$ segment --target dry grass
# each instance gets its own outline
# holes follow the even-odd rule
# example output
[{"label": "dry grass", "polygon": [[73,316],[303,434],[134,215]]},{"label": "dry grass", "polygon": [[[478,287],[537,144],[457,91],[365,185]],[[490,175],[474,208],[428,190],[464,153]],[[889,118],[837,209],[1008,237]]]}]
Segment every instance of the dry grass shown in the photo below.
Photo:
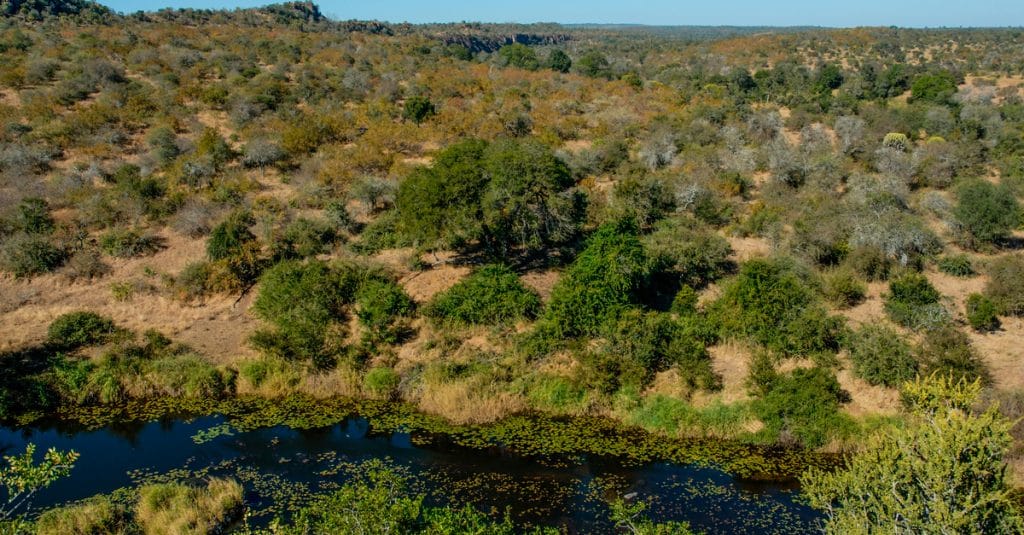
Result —
[{"label": "dry grass", "polygon": [[699,391],[694,394],[692,401],[693,405],[699,407],[708,405],[714,402],[720,402],[724,404],[730,404],[749,400],[746,384],[750,362],[753,353],[750,348],[738,342],[728,341],[721,344],[708,348],[712,358],[712,368],[722,379],[723,388],[719,392],[711,393]]},{"label": "dry grass", "polygon": [[553,287],[557,282],[561,276],[559,271],[555,270],[543,270],[541,271],[531,271],[520,276],[520,279],[524,285],[536,291],[541,297],[544,302],[547,302],[550,298]]},{"label": "dry grass", "polygon": [[468,378],[444,381],[425,381],[422,386],[422,391],[417,402],[419,409],[425,412],[441,416],[456,424],[481,424],[495,421],[525,409],[527,405],[525,399],[519,394],[498,390],[484,377],[477,376]]},{"label": "dry grass", "polygon": [[140,489],[140,498],[136,508],[136,518],[146,535],[205,535],[218,532],[233,520],[240,512],[243,505],[243,487],[233,480],[215,478],[210,480],[205,488],[193,487],[175,483],[147,485]]}]

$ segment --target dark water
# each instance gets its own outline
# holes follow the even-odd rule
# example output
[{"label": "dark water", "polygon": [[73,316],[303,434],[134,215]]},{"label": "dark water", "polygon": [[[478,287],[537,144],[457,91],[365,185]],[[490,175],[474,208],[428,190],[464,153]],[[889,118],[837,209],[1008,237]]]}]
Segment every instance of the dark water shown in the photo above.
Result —
[{"label": "dark water", "polygon": [[515,456],[496,448],[490,451],[414,447],[408,435],[373,436],[364,420],[356,419],[325,429],[302,431],[281,427],[228,434],[213,433],[207,440],[194,438],[208,430],[224,426],[224,418],[213,416],[189,420],[171,420],[85,432],[47,428],[18,429],[0,428],[0,454],[21,453],[28,442],[36,443],[40,452],[50,447],[76,450],[82,455],[71,476],[39,494],[35,506],[47,507],[154,480],[196,480],[213,474],[238,478],[245,486],[254,524],[263,524],[319,492],[333,490],[350,478],[355,464],[372,459],[384,459],[408,471],[431,505],[459,505],[470,503],[486,511],[511,509],[514,520],[528,524],[561,526],[571,533],[612,533],[604,503],[606,498],[636,492],[639,498],[651,503],[650,516],[656,520],[687,520],[695,529],[709,533],[813,533],[819,515],[800,503],[794,486],[739,481],[724,472],[708,468],[657,463],[629,467],[610,459],[582,459],[558,463]]}]

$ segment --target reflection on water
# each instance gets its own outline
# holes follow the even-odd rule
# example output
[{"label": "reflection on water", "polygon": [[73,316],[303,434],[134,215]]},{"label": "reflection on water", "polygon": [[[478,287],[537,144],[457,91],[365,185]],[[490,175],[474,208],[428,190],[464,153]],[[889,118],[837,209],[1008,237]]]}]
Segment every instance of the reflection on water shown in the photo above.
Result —
[{"label": "reflection on water", "polygon": [[371,434],[367,421],[355,418],[333,427],[302,431],[281,427],[244,432],[230,431],[223,418],[214,416],[188,420],[167,419],[145,424],[112,426],[98,431],[79,431],[66,427],[16,429],[0,428],[0,453],[20,452],[29,441],[41,448],[76,449],[82,456],[71,477],[38,494],[35,506],[46,507],[163,477],[183,478],[224,475],[238,478],[246,487],[246,498],[257,524],[289,511],[283,504],[298,505],[315,493],[330,491],[344,483],[356,463],[375,458],[386,458],[415,475],[417,487],[432,505],[471,503],[484,511],[512,511],[513,519],[525,523],[563,526],[572,532],[588,533],[608,531],[606,498],[633,492],[651,504],[651,516],[658,520],[687,520],[695,529],[709,533],[805,533],[813,530],[819,515],[800,503],[795,484],[739,481],[723,472],[709,468],[662,463],[628,466],[611,459],[578,459],[569,463],[519,457],[497,447],[484,451],[438,447],[418,448],[406,432],[381,437]]}]

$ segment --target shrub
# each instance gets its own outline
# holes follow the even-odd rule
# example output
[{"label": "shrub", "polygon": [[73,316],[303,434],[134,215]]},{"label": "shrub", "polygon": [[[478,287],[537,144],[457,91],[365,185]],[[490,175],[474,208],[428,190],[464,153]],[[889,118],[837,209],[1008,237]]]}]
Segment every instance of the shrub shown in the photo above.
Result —
[{"label": "shrub", "polygon": [[956,255],[948,255],[940,258],[937,263],[938,268],[941,272],[958,277],[969,277],[974,275],[975,273],[971,259],[967,255],[961,254]]},{"label": "shrub", "polygon": [[781,438],[791,437],[807,447],[815,448],[823,445],[849,425],[848,420],[839,412],[840,404],[849,397],[841,388],[833,373],[825,368],[799,368],[788,374],[776,376],[766,393],[759,397],[754,404],[755,413],[765,425],[764,434]]},{"label": "shrub", "polygon": [[436,113],[434,104],[425,96],[415,96],[406,100],[403,110],[403,117],[416,123],[419,124]]},{"label": "shrub", "polygon": [[722,296],[709,306],[709,314],[718,327],[721,336],[748,338],[773,350],[788,354],[806,354],[837,351],[843,328],[842,319],[829,316],[815,298],[815,293],[802,281],[805,277],[798,273],[795,266],[783,260],[753,260],[744,264],[736,277],[725,283]]},{"label": "shrub", "polygon": [[234,480],[211,478],[204,488],[190,486],[178,483],[168,483],[144,485],[139,490],[139,500],[135,509],[136,519],[145,532],[150,535],[174,535],[191,534],[200,535],[219,532],[229,526],[240,514],[244,505],[243,498],[243,487]]},{"label": "shrub", "polygon": [[415,304],[398,284],[388,279],[373,277],[362,282],[355,294],[356,314],[362,324],[369,329],[370,339],[375,342],[395,343],[403,333],[405,327],[402,323],[402,319],[410,317],[415,308]]},{"label": "shrub", "polygon": [[998,330],[1001,325],[995,304],[987,297],[981,294],[974,293],[969,295],[965,303],[967,319],[972,328],[980,332],[988,332]]},{"label": "shrub", "polygon": [[856,305],[863,301],[866,295],[867,287],[859,280],[851,269],[840,268],[827,273],[824,277],[822,290],[826,299],[834,305],[840,308],[848,308]]},{"label": "shrub", "polygon": [[540,67],[540,63],[533,49],[521,43],[514,43],[502,47],[498,52],[499,57],[508,65],[519,68],[529,70],[536,70]]},{"label": "shrub", "polygon": [[986,286],[984,293],[996,306],[1000,314],[1020,316],[1024,315],[1024,254],[1015,254],[999,258],[993,261],[988,270],[990,279]]},{"label": "shrub", "polygon": [[369,394],[375,397],[388,399],[392,397],[398,387],[401,380],[400,376],[391,368],[385,367],[377,367],[368,371],[364,379],[363,386]]},{"label": "shrub", "polygon": [[451,288],[435,296],[425,311],[426,315],[445,321],[461,324],[477,325],[484,324],[492,325],[534,318],[540,310],[541,302],[537,294],[524,286],[515,273],[505,265],[492,265],[481,268]]},{"label": "shrub", "polygon": [[894,329],[878,324],[868,324],[848,335],[845,344],[849,351],[854,373],[872,385],[881,385],[896,387],[913,378],[917,373],[918,364],[913,356],[911,348]]},{"label": "shrub", "polygon": [[925,275],[914,272],[907,272],[890,281],[890,292],[885,298],[884,308],[891,319],[898,324],[913,329],[931,328],[946,322],[949,318],[949,314],[940,303],[941,295],[932,285]]},{"label": "shrub", "polygon": [[0,267],[17,277],[29,277],[53,271],[62,265],[66,257],[63,250],[53,245],[46,236],[18,233],[7,238],[0,247]]},{"label": "shrub", "polygon": [[69,258],[64,267],[63,272],[68,278],[74,281],[85,279],[85,280],[91,280],[102,277],[112,272],[110,266],[103,262],[102,255],[96,250],[92,248],[88,248],[77,252]]},{"label": "shrub", "polygon": [[695,288],[701,288],[725,275],[733,267],[729,257],[733,253],[728,241],[712,232],[700,229],[697,222],[688,218],[674,217],[658,222],[650,233],[642,238],[644,249],[650,259],[652,273],[667,273],[678,278],[680,283]]},{"label": "shrub", "polygon": [[607,224],[598,229],[588,240],[586,247],[569,267],[553,289],[550,302],[543,318],[557,338],[562,338],[596,334],[602,326],[614,319],[631,304],[635,302],[637,292],[645,283],[648,273],[648,263],[633,222],[624,221],[616,224]]},{"label": "shrub", "polygon": [[283,234],[279,240],[273,244],[276,258],[303,258],[328,253],[339,237],[327,222],[303,218],[299,218],[288,225],[284,230]]},{"label": "shrub", "polygon": [[165,356],[152,360],[147,366],[151,383],[156,395],[192,399],[218,399],[234,390],[234,374],[221,371],[200,356],[190,354]]},{"label": "shrub", "polygon": [[943,376],[949,376],[955,380],[964,379],[971,381],[978,379],[988,381],[988,373],[982,361],[972,346],[968,337],[952,325],[945,325],[928,332],[916,349],[916,358],[921,363],[924,373],[929,374],[937,373]]},{"label": "shrub", "polygon": [[1021,224],[1021,213],[1015,197],[1010,189],[998,187],[984,180],[977,180],[964,183],[957,190],[958,203],[954,210],[954,214],[964,233],[965,244],[974,247],[992,244],[1002,241]]},{"label": "shrub", "polygon": [[54,222],[49,213],[49,207],[47,203],[44,199],[36,198],[27,198],[22,201],[18,207],[17,218],[15,224],[16,228],[30,234],[50,234],[55,228]]},{"label": "shrub", "polygon": [[153,254],[161,248],[161,239],[155,236],[141,234],[137,231],[129,229],[114,229],[101,236],[99,242],[101,248],[109,255],[120,258],[128,258]]},{"label": "shrub", "polygon": [[212,260],[220,260],[239,254],[246,243],[253,241],[255,237],[248,228],[252,221],[250,215],[243,213],[236,213],[229,217],[214,228],[207,242],[207,256]]},{"label": "shrub", "polygon": [[82,311],[64,314],[56,318],[49,326],[47,332],[48,343],[61,348],[70,349],[105,343],[115,333],[116,329],[113,320],[91,312]]}]

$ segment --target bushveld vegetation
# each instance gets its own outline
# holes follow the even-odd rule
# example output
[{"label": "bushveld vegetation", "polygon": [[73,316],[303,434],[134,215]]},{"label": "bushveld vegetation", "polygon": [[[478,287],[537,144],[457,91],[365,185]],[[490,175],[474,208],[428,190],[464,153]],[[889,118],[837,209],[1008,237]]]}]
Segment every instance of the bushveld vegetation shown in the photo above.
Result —
[{"label": "bushveld vegetation", "polygon": [[[920,425],[918,414],[899,413],[897,399],[902,384],[929,373],[978,381],[993,398],[1012,398],[1024,390],[1015,350],[1024,334],[1024,238],[1019,200],[1024,193],[1024,43],[1016,30],[813,30],[662,29],[646,31],[476,24],[415,25],[329,20],[312,4],[294,3],[237,11],[175,10],[119,15],[90,2],[6,2],[0,31],[0,341],[0,420],[24,423],[71,408],[169,396],[218,399],[244,393],[276,398],[299,392],[323,398],[341,395],[405,401],[459,423],[487,423],[531,408],[558,415],[602,415],[674,436],[709,436],[854,451],[874,427]],[[413,497],[388,499],[416,529],[442,533],[451,522],[484,522],[471,511],[432,512]],[[162,512],[123,511],[96,501],[75,515],[160,521]],[[303,516],[308,526],[346,524],[323,506]],[[1022,436],[1009,451],[1014,482],[1024,481]],[[330,498],[346,503],[366,486]],[[817,494],[844,497],[836,485]]]}]

